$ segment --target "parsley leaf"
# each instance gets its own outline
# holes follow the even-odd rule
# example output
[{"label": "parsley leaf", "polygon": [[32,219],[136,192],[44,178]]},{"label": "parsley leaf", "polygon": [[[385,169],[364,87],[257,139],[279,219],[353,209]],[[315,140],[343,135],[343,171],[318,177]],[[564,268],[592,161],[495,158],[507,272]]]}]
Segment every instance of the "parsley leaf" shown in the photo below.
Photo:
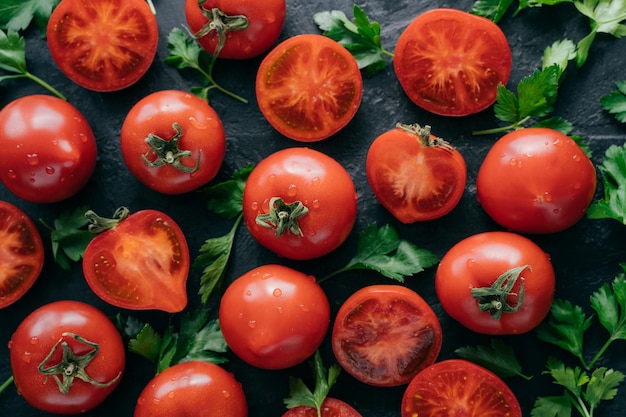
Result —
[{"label": "parsley leaf", "polygon": [[622,123],[626,123],[626,80],[616,82],[616,90],[613,91],[601,97],[600,103],[605,110],[614,115],[617,120]]},{"label": "parsley leaf", "polygon": [[609,338],[600,349],[590,363],[590,367],[596,362],[609,346],[613,342],[617,340],[626,340],[626,277],[622,274],[615,278],[611,285],[607,283],[603,284],[598,291],[594,292],[591,297],[591,305],[597,315],[598,320],[609,333]]},{"label": "parsley leaf", "polygon": [[65,211],[60,214],[59,218],[55,219],[52,227],[48,225],[40,218],[40,222],[50,230],[53,256],[56,262],[65,270],[70,270],[72,262],[78,262],[83,256],[85,250],[90,241],[94,238],[94,234],[86,228],[90,222],[84,213],[90,208],[84,206],[71,211]]},{"label": "parsley leaf", "polygon": [[496,338],[491,338],[490,346],[469,346],[457,348],[455,351],[460,357],[483,366],[490,370],[501,377],[506,377],[519,376],[527,380],[533,379],[532,377],[522,373],[522,368],[516,356],[512,347],[501,340]]},{"label": "parsley leaf", "polygon": [[53,10],[61,0],[4,0],[0,6],[0,29],[19,31],[26,29],[34,21],[42,34],[45,34],[48,20]]},{"label": "parsley leaf", "polygon": [[473,5],[470,13],[487,18],[491,20],[496,23],[498,23],[504,15],[513,2],[513,0],[477,0]]},{"label": "parsley leaf", "polygon": [[626,35],[626,26],[620,23],[622,21],[626,19],[626,3],[622,0],[584,0],[573,2],[578,11],[589,19],[591,28],[590,33],[578,42],[577,66],[581,67],[586,62],[591,45],[595,39],[597,33],[606,33],[612,35],[618,39]]},{"label": "parsley leaf", "polygon": [[614,219],[626,225],[626,143],[621,147],[616,145],[612,145],[606,149],[603,161],[599,168],[602,175],[604,195],[603,199],[592,204],[588,209],[586,214],[588,218],[595,219],[601,219],[603,218]]}]

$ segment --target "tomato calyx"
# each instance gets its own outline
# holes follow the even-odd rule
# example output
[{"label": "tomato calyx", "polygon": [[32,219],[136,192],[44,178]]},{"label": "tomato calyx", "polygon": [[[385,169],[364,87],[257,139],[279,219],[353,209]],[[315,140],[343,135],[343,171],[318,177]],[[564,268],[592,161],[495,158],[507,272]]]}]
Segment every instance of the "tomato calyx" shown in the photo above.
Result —
[{"label": "tomato calyx", "polygon": [[[478,306],[481,311],[488,311],[493,319],[500,319],[502,313],[514,313],[521,309],[524,296],[524,285],[523,280],[520,276],[523,270],[532,268],[529,265],[525,265],[506,270],[490,287],[472,288],[471,293],[473,298],[478,300]],[[513,295],[517,295],[517,303],[513,306],[507,302],[507,298]],[[518,281],[520,282],[518,294],[512,293],[512,289]]]},{"label": "tomato calyx", "polygon": [[248,18],[244,15],[227,15],[218,8],[213,8],[210,10],[205,9],[203,5],[207,0],[199,0],[198,5],[202,13],[209,21],[196,32],[192,34],[193,38],[197,40],[214,32],[217,34],[218,40],[212,56],[217,57],[223,48],[226,41],[226,34],[231,31],[243,30],[247,28],[249,23]]},{"label": "tomato calyx", "polygon": [[431,125],[426,125],[423,127],[416,123],[414,124],[409,124],[397,123],[396,127],[403,130],[416,136],[420,144],[424,147],[439,147],[447,150],[453,153],[454,147],[450,143],[441,138],[431,135]]},{"label": "tomato calyx", "polygon": [[[66,394],[69,392],[75,378],[77,378],[96,387],[105,388],[114,384],[121,376],[121,372],[111,380],[103,383],[95,380],[88,375],[85,369],[90,362],[95,358],[99,351],[99,344],[87,340],[76,334],[69,332],[64,332],[38,367],[38,371],[47,376],[52,376],[56,382],[61,393]],[[84,355],[77,355],[70,347],[63,337],[70,337],[83,344],[93,348]],[[57,364],[47,367],[48,363],[60,346],[62,349],[62,359]]]},{"label": "tomato calyx", "polygon": [[92,210],[88,210],[85,214],[85,216],[89,221],[88,230],[93,233],[97,234],[105,231],[110,229],[114,227],[123,220],[127,218],[130,214],[130,210],[126,207],[119,207],[114,213],[112,218],[108,218],[102,217],[97,214]]},{"label": "tomato calyx", "polygon": [[256,217],[256,224],[267,228],[274,229],[278,238],[287,231],[297,236],[304,236],[298,222],[299,218],[307,214],[309,210],[301,201],[296,201],[292,203],[286,203],[279,197],[272,197],[269,203],[270,213],[260,214]]},{"label": "tomato calyx", "polygon": [[[195,167],[188,167],[181,162],[181,159],[192,155],[191,151],[187,150],[181,150],[179,146],[179,142],[183,134],[183,128],[176,122],[171,125],[175,133],[170,139],[164,139],[150,132],[144,141],[149,145],[151,150],[141,156],[146,165],[152,168],[156,168],[168,165],[182,172],[189,173],[196,172],[200,167],[200,157],[197,158]],[[148,153],[153,152],[156,156],[154,160],[148,159]]]}]

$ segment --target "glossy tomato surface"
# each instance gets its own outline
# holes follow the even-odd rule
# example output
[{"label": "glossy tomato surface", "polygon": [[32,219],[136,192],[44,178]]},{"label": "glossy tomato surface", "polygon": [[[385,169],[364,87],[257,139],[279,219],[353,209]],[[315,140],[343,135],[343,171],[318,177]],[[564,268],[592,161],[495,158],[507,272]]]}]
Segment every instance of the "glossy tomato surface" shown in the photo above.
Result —
[{"label": "glossy tomato surface", "polygon": [[[321,411],[321,417],[361,417],[361,414],[351,406],[343,401],[332,397],[328,397],[323,400]],[[308,406],[298,406],[287,411],[282,417],[318,417],[317,411],[315,408]]]},{"label": "glossy tomato surface", "polygon": [[[255,0],[185,0],[185,16],[190,29],[202,47],[211,54],[226,59],[247,59],[255,57],[268,50],[278,39],[282,30],[286,14],[286,0],[266,0],[262,2]],[[222,36],[223,46],[217,49],[220,42]]]},{"label": "glossy tomato surface", "polygon": [[366,171],[369,184],[377,198],[385,208],[391,212],[399,221],[406,224],[439,218],[450,212],[459,202],[465,190],[467,171],[465,161],[460,152],[447,142],[430,134],[430,130],[419,126],[401,125],[378,136],[369,147],[366,163]]},{"label": "glossy tomato surface", "polygon": [[269,264],[252,269],[232,282],[222,296],[219,309],[219,321],[225,340],[232,351],[240,358],[249,364],[262,369],[284,369],[301,363],[313,355],[320,345],[326,334],[330,319],[330,306],[326,295],[313,276],[308,275],[288,267],[276,264]]},{"label": "glossy tomato surface", "polygon": [[[546,316],[550,310],[555,290],[555,272],[549,257],[540,247],[531,240],[515,233],[495,231],[476,234],[456,243],[442,258],[437,269],[435,284],[438,297],[442,306],[450,316],[468,328],[479,333],[492,334],[516,334],[528,332],[536,327]],[[498,280],[502,275],[517,268],[519,268],[500,282]],[[477,293],[478,289],[487,289],[489,295]],[[479,306],[484,304],[489,307],[483,311]]]},{"label": "glossy tomato surface", "polygon": [[93,132],[88,122],[76,107],[61,99],[45,95],[29,95],[13,101],[0,110],[0,144],[3,150],[0,154],[0,179],[5,186],[18,197],[29,202],[38,203],[52,203],[64,200],[74,195],[86,185],[95,170],[97,155],[97,146]]},{"label": "glossy tomato surface", "polygon": [[252,236],[263,246],[283,257],[297,260],[312,259],[326,255],[341,245],[349,235],[356,220],[357,206],[357,196],[355,187],[351,176],[336,160],[321,152],[308,148],[287,148],[276,152],[263,159],[251,172],[246,182],[243,197],[243,214],[245,223]]},{"label": "glossy tomato surface", "polygon": [[134,417],[169,417],[173,416],[188,417],[248,417],[246,397],[241,385],[235,378],[235,376],[218,365],[202,361],[188,361],[171,366],[160,373],[147,383],[137,400]]},{"label": "glossy tomato surface", "polygon": [[15,205],[4,201],[0,201],[0,310],[18,301],[32,286],[40,275],[44,261],[44,248],[40,233],[30,217]]},{"label": "glossy tomato surface", "polygon": [[28,315],[16,329],[9,343],[11,368],[17,390],[27,403],[38,409],[49,413],[62,414],[77,414],[92,410],[106,399],[120,382],[125,368],[125,346],[119,333],[109,318],[97,308],[79,301],[58,301],[41,306]]},{"label": "glossy tomato surface", "polygon": [[270,124],[280,133],[294,140],[304,142],[314,142],[328,138],[346,126],[356,114],[361,102],[363,91],[363,82],[357,62],[351,54],[340,44],[324,36],[315,34],[301,34],[282,41],[265,56],[259,67],[256,82],[256,96],[260,110]]},{"label": "glossy tomato surface", "polygon": [[62,0],[54,10],[48,21],[47,33],[48,47],[53,59],[63,73],[78,85],[94,91],[105,92],[124,89],[137,82],[149,69],[156,54],[159,36],[156,18],[145,0]]},{"label": "glossy tomato surface", "polygon": [[336,315],[332,333],[332,348],[339,365],[357,380],[370,385],[390,387],[406,384],[420,371],[434,362],[438,357],[442,344],[442,329],[438,318],[427,302],[418,294],[409,288],[398,285],[381,284],[363,287],[352,294],[341,306]]},{"label": "glossy tomato surface", "polygon": [[186,238],[177,223],[165,213],[157,210],[145,209],[131,214],[123,218],[113,227],[100,233],[90,242],[85,251],[82,264],[86,281],[95,294],[108,303],[121,308],[133,310],[157,309],[169,312],[180,312],[187,306],[186,284],[190,267],[190,256]]},{"label": "glossy tomato surface", "polygon": [[449,359],[434,364],[419,373],[410,383],[407,387],[402,400],[401,417],[425,416],[434,417],[448,417],[452,415],[467,417],[489,417],[494,416],[521,417],[522,413],[519,403],[515,395],[503,380],[488,370],[469,361],[457,359]]},{"label": "glossy tomato surface", "polygon": [[525,128],[508,133],[499,139],[488,152],[481,165],[476,180],[477,198],[483,208],[492,219],[503,227],[520,233],[541,234],[560,232],[574,225],[583,217],[593,198],[597,183],[596,171],[592,162],[576,142],[569,137],[555,130],[546,128]]},{"label": "glossy tomato surface", "polygon": [[166,194],[180,194],[192,191],[206,184],[216,176],[224,159],[226,144],[224,127],[217,113],[207,102],[189,93],[178,90],[163,90],[148,95],[135,104],[126,117],[120,133],[121,149],[124,160],[128,168],[138,180],[151,189]]},{"label": "glossy tomato surface", "polygon": [[420,107],[435,114],[447,116],[464,116],[480,112],[493,104],[496,98],[498,84],[507,84],[512,69],[512,56],[507,38],[498,25],[488,19],[460,10],[448,8],[436,8],[419,14],[405,29],[398,38],[394,55],[394,69],[399,82],[408,97]]}]

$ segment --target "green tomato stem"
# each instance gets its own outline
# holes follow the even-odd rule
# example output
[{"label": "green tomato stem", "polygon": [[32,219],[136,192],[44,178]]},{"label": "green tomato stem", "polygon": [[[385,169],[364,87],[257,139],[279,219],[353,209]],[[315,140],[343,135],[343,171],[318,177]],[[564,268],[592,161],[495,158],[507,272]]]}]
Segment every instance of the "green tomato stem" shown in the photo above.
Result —
[{"label": "green tomato stem", "polygon": [[12,375],[1,385],[0,386],[0,394],[14,382],[14,378]]}]

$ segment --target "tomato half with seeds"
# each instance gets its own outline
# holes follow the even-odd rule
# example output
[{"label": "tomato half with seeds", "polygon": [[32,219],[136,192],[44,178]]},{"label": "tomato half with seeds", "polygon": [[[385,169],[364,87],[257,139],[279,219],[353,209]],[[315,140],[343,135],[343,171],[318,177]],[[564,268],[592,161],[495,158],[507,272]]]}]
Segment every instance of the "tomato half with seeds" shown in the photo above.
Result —
[{"label": "tomato half with seeds", "polygon": [[356,219],[357,207],[357,196],[355,186],[349,174],[341,164],[326,154],[309,148],[288,148],[276,152],[263,159],[251,172],[246,182],[243,195],[243,217],[248,230],[258,243],[282,257],[297,260],[318,258],[331,252],[337,248],[346,240],[352,229]]},{"label": "tomato half with seeds", "polygon": [[256,95],[261,112],[272,126],[280,133],[296,141],[307,142],[319,141],[328,138],[346,126],[355,115],[361,103],[363,86],[362,77],[357,62],[347,49],[335,41],[321,35],[311,34],[302,34],[290,38],[282,42],[269,52],[259,66],[256,82]]},{"label": "tomato half with seeds", "polygon": [[331,343],[334,354],[340,366],[360,382],[375,386],[397,386],[409,383],[418,372],[435,362],[441,349],[442,341],[442,329],[436,314],[425,300],[411,289],[398,285],[371,285],[362,288],[345,300],[337,313],[332,331]]},{"label": "tomato half with seeds", "polygon": [[190,267],[189,249],[183,232],[173,219],[161,211],[148,209],[129,214],[128,209],[122,208],[117,210],[113,219],[104,219],[90,210],[86,214],[91,223],[90,228],[98,233],[89,243],[84,253],[83,262],[83,270],[87,283],[94,293],[105,301],[117,307],[133,310],[155,309],[173,313],[182,311],[187,304],[186,283]]},{"label": "tomato half with seeds", "polygon": [[494,416],[521,417],[522,413],[518,399],[504,381],[490,371],[483,367],[468,361],[460,359],[450,359],[433,364],[416,375],[407,387],[402,399],[401,412],[402,417],[426,416],[433,417],[449,417],[453,409],[453,414],[466,417],[481,417]]},{"label": "tomato half with seeds", "polygon": [[416,17],[406,28],[398,39],[394,55],[394,69],[400,84],[410,100],[420,107],[432,113],[447,116],[464,116],[482,111],[495,102],[498,84],[507,84],[512,66],[512,57],[510,47],[506,37],[500,28],[491,20],[456,9],[436,8],[425,12]]},{"label": "tomato half with seeds", "polygon": [[465,161],[459,151],[447,142],[431,134],[429,126],[409,125],[400,124],[394,129],[386,132],[375,139],[370,146],[366,161],[366,172],[368,181],[375,195],[382,205],[400,221],[405,224],[435,219],[443,216],[455,208],[462,196],[466,185],[467,171]]},{"label": "tomato half with seeds", "polygon": [[62,0],[53,11],[49,19],[46,33],[49,49],[53,59],[63,73],[77,84],[90,90],[102,92],[121,90],[134,84],[147,72],[155,57],[158,43],[158,31],[156,18],[145,0]]},{"label": "tomato half with seeds", "polygon": [[44,248],[40,233],[29,216],[19,208],[8,202],[0,201],[0,310],[18,301],[32,286],[40,275],[44,261]]},{"label": "tomato half with seeds", "polygon": [[125,364],[125,346],[121,336],[112,322],[102,311],[88,304],[77,301],[65,300],[50,303],[36,309],[25,318],[16,329],[9,343],[11,368],[17,390],[25,401],[37,409],[56,414],[77,414],[89,411],[101,404],[119,384],[123,375]]},{"label": "tomato half with seeds", "polygon": [[[321,417],[362,417],[362,415],[350,405],[343,401],[332,397],[326,397],[322,403],[321,410]],[[315,408],[310,406],[299,406],[289,410],[282,415],[282,417],[319,417]]]}]

